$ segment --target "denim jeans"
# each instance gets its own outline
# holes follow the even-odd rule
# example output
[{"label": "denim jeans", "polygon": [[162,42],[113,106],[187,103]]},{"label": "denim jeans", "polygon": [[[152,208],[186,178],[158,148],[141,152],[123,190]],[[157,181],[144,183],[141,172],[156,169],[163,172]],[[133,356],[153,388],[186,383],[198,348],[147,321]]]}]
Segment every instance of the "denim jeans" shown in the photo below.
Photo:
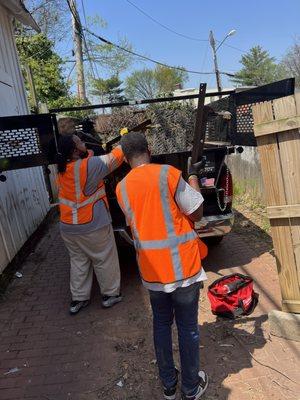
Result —
[{"label": "denim jeans", "polygon": [[181,389],[186,394],[193,394],[199,383],[199,379],[198,375],[199,369],[199,340],[198,317],[198,304],[199,298],[200,284],[199,282],[186,287],[177,289],[171,293],[167,293],[159,291],[149,291],[150,295],[150,300],[153,312],[153,325],[154,343],[159,372],[164,387],[171,388],[176,382],[176,375],[172,347],[172,326],[175,314],[175,320],[177,325],[181,367],[182,384]]}]

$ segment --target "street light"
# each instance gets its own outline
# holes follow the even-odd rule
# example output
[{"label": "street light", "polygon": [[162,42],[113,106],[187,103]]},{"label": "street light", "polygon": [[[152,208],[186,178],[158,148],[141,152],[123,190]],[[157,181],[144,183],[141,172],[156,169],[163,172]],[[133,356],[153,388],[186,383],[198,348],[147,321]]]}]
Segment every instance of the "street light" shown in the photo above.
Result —
[{"label": "street light", "polygon": [[[231,29],[220,43],[216,49],[215,44],[215,39],[213,33],[213,32],[211,29],[209,36],[209,41],[212,48],[213,54],[215,71],[217,84],[218,92],[222,92],[221,81],[220,73],[218,68],[217,57],[216,53],[217,51],[225,41],[227,38],[235,34],[237,30],[233,29],[232,30]],[[221,95],[219,95],[219,98],[221,98]]]},{"label": "street light", "polygon": [[216,51],[217,51],[228,37],[233,36],[236,32],[236,30],[234,29],[230,31],[229,31],[225,37],[220,43],[216,49]]}]

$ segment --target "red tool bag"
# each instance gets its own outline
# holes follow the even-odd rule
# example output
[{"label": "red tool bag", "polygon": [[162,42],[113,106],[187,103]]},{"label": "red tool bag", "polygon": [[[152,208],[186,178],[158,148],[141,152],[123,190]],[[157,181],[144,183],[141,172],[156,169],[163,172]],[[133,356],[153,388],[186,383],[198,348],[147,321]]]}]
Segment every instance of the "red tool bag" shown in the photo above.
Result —
[{"label": "red tool bag", "polygon": [[253,312],[258,302],[258,294],[253,291],[253,279],[248,276],[236,273],[231,275],[225,276],[213,282],[208,288],[208,297],[210,301],[212,313],[216,315],[228,318],[235,318],[242,315],[248,315]]}]

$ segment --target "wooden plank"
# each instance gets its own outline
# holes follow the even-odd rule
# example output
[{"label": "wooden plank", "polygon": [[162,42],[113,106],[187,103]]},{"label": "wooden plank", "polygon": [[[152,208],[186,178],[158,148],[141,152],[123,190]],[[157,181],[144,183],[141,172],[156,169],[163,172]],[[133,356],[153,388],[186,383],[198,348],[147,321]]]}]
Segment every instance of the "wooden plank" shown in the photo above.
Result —
[{"label": "wooden plank", "polygon": [[271,224],[271,232],[276,256],[278,273],[282,296],[282,300],[300,300],[300,290],[298,280],[291,236],[289,223],[289,219],[283,220],[285,219],[275,220],[270,220]]},{"label": "wooden plank", "polygon": [[[276,135],[268,135],[268,136],[257,137],[258,148],[262,170],[263,179],[266,191],[267,206],[277,205],[280,206],[286,204],[285,197],[282,189],[283,187],[283,182],[281,170],[278,166],[280,162]],[[254,130],[258,124],[267,123],[272,123],[273,119],[273,113],[272,104],[269,100],[269,102],[258,103],[252,106],[252,111],[254,122]]]},{"label": "wooden plank", "polygon": [[252,107],[252,112],[254,123],[254,125],[269,122],[273,120],[273,115],[272,104],[269,100],[269,102],[265,102],[254,104]]},{"label": "wooden plank", "polygon": [[295,116],[293,117],[289,117],[276,120],[269,122],[262,123],[256,124],[254,126],[254,133],[256,137],[278,133],[296,129],[300,127],[300,116]]},{"label": "wooden plank", "polygon": [[296,264],[298,280],[298,286],[300,286],[300,218],[298,217],[299,218],[294,218],[290,220],[291,233],[295,259],[296,260]]},{"label": "wooden plank", "polygon": [[300,115],[300,92],[298,92],[294,94],[295,101],[296,105],[296,115]]},{"label": "wooden plank", "polygon": [[294,94],[295,101],[296,105],[296,115],[300,115],[300,92],[298,92]]},{"label": "wooden plank", "polygon": [[279,135],[278,136],[278,141],[280,156],[281,163],[281,167],[284,172],[283,178],[287,204],[300,204],[300,135],[298,130],[292,130],[294,131],[285,132]]},{"label": "wooden plank", "polygon": [[275,206],[267,207],[267,212],[269,219],[280,218],[287,218],[300,217],[300,204],[297,204],[293,205]]},{"label": "wooden plank", "polygon": [[300,301],[296,300],[283,300],[282,303],[282,311],[293,313],[300,313]]},{"label": "wooden plank", "polygon": [[[292,205],[300,203],[300,138],[299,129],[288,131],[278,135],[278,142],[281,162],[281,166],[283,173],[283,179],[287,204]],[[292,242],[293,246],[293,251],[296,263],[296,273],[299,287],[300,281],[300,219],[298,214],[298,218],[294,218],[289,221],[291,229]],[[275,118],[283,118],[297,112],[296,102],[294,96],[289,96],[286,98],[278,99],[274,112]]]},{"label": "wooden plank", "polygon": [[275,135],[270,135],[257,138],[258,145],[258,149],[260,160],[266,196],[266,200],[267,206],[281,206],[286,204],[283,182],[282,173],[280,166],[280,161],[277,142]]},{"label": "wooden plank", "polygon": [[273,107],[275,120],[276,120],[288,117],[293,117],[297,115],[297,112],[295,99],[294,95],[290,95],[292,96],[288,96],[276,99],[273,100]]}]

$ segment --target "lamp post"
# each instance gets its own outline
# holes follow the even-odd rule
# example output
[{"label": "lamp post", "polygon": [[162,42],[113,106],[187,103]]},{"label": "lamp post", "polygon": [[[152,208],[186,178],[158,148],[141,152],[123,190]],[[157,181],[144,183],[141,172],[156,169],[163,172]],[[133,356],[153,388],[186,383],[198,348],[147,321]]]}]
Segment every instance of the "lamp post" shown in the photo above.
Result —
[{"label": "lamp post", "polygon": [[[237,32],[234,29],[230,31],[227,34],[217,47],[216,49],[216,45],[215,39],[213,33],[213,32],[211,29],[209,36],[209,41],[212,49],[214,62],[214,66],[215,70],[216,78],[218,92],[221,92],[222,90],[220,73],[218,68],[217,55],[216,53],[217,51],[225,41],[228,37],[233,35]],[[223,96],[219,95],[219,99],[220,98]]]}]

